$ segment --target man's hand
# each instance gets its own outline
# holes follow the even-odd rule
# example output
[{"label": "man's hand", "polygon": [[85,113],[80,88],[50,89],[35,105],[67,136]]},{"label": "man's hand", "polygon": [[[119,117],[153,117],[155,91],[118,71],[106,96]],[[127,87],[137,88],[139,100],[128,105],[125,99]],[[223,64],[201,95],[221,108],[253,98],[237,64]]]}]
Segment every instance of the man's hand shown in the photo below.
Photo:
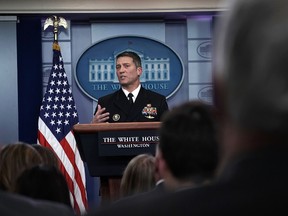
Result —
[{"label": "man's hand", "polygon": [[92,123],[106,122],[109,118],[110,113],[109,112],[105,112],[106,110],[105,106],[104,108],[100,108],[102,107],[98,104],[97,111],[93,117],[91,124]]}]

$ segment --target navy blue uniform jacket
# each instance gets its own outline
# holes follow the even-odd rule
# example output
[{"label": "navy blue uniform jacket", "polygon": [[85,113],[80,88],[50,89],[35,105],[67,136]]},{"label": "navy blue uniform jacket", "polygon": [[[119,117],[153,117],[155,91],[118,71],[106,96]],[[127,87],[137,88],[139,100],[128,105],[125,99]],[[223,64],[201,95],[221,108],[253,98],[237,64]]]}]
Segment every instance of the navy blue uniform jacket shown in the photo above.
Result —
[{"label": "navy blue uniform jacket", "polygon": [[[155,92],[146,89],[142,87],[141,88],[138,95],[131,109],[131,107],[127,98],[124,93],[121,89],[111,94],[99,98],[98,103],[102,108],[105,107],[106,111],[110,113],[110,117],[108,121],[109,123],[116,122],[143,122],[156,121],[160,121],[161,117],[164,112],[168,110],[167,102],[165,96]],[[95,114],[97,110],[96,107]]]}]

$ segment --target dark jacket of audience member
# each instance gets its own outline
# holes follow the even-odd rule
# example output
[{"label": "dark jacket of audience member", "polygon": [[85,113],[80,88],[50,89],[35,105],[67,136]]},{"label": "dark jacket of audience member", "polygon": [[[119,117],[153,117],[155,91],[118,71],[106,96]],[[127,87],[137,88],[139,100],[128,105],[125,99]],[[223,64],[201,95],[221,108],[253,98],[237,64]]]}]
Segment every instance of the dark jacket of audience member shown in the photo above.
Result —
[{"label": "dark jacket of audience member", "polygon": [[3,216],[17,216],[21,215],[38,216],[75,216],[75,214],[71,208],[59,203],[54,202],[37,200],[27,197],[23,196],[13,193],[5,191],[0,190],[0,215]]}]

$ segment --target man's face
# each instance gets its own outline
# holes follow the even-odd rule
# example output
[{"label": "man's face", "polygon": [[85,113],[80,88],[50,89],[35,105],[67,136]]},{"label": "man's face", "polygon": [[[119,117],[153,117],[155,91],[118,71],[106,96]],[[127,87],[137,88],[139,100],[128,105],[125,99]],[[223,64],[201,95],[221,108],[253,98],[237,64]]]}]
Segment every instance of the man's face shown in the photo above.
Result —
[{"label": "man's face", "polygon": [[135,86],[137,87],[138,86],[140,82],[139,78],[142,73],[142,68],[140,67],[136,68],[136,66],[131,57],[119,57],[117,60],[116,65],[116,69],[118,80],[122,87],[127,88]]}]

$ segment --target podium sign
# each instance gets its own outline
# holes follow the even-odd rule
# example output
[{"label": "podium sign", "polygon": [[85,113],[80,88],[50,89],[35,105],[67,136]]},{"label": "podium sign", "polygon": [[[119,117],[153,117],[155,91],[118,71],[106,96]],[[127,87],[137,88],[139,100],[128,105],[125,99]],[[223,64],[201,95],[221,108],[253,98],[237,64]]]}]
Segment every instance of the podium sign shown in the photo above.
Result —
[{"label": "podium sign", "polygon": [[86,124],[82,124],[74,125],[73,129],[82,160],[87,163],[88,169],[91,176],[99,177],[104,176],[121,176],[126,166],[133,156],[138,155],[138,154],[147,153],[155,154],[156,145],[159,141],[158,130],[160,126],[161,122],[127,122],[123,123],[108,123]]},{"label": "podium sign", "polygon": [[98,138],[99,156],[134,156],[140,154],[149,152],[154,155],[155,153],[156,145],[159,141],[158,133],[154,130],[145,130],[137,131],[139,130],[134,131],[128,131],[98,132]]}]

